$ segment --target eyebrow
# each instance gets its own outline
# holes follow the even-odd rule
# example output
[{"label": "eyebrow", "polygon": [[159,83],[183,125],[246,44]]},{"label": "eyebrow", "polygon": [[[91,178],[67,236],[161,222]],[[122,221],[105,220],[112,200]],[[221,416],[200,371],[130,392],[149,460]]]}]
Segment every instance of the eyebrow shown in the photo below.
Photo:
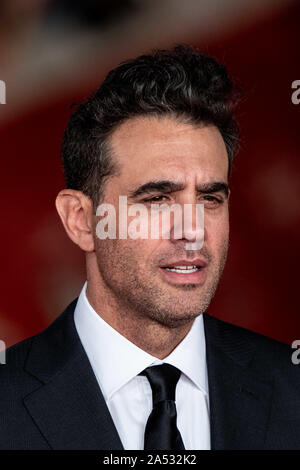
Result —
[{"label": "eyebrow", "polygon": [[[142,195],[152,194],[156,192],[169,193],[182,190],[185,188],[185,184],[167,180],[160,180],[156,181],[150,181],[133,190],[129,192],[129,198],[135,198]],[[229,191],[227,182],[221,181],[214,181],[212,182],[204,183],[196,185],[196,192],[203,194],[210,194],[218,192],[223,192],[227,198]]]}]

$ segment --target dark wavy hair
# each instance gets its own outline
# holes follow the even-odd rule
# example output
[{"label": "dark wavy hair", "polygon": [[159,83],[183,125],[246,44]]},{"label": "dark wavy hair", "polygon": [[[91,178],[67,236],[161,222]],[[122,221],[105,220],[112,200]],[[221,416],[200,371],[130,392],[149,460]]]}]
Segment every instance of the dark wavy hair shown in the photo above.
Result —
[{"label": "dark wavy hair", "polygon": [[152,54],[140,56],[122,63],[117,67],[110,71],[98,90],[83,104],[77,105],[77,109],[71,116],[63,137],[62,146],[62,153],[66,187],[81,191],[90,197],[96,208],[104,194],[105,181],[118,172],[118,167],[110,151],[109,138],[119,125],[132,117],[152,115],[157,117],[167,115],[191,125],[215,125],[219,130],[224,140],[228,155],[228,176],[230,176],[233,158],[239,142],[239,130],[233,115],[233,108],[241,93],[235,89],[225,67],[209,56],[197,52],[194,48],[184,45],[179,45],[170,50],[155,50]]}]

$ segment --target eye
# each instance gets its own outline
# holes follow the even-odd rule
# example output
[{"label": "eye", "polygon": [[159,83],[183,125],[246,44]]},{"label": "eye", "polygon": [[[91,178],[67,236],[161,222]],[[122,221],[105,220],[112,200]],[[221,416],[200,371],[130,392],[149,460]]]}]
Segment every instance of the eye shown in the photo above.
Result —
[{"label": "eye", "polygon": [[147,202],[160,202],[164,200],[168,200],[167,196],[161,195],[157,195],[159,196],[154,196],[144,201]]},{"label": "eye", "polygon": [[208,195],[204,195],[206,196],[203,196],[203,199],[206,204],[206,206],[213,207],[215,207],[223,203],[223,200],[215,196]]}]

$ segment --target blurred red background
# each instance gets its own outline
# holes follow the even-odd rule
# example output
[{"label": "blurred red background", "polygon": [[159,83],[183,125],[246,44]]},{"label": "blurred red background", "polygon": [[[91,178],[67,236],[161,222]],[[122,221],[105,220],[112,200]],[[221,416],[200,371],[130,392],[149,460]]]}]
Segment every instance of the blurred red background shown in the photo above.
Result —
[{"label": "blurred red background", "polygon": [[[0,338],[10,345],[43,329],[78,295],[85,279],[84,256],[66,236],[55,210],[54,201],[57,193],[64,185],[60,157],[60,141],[70,113],[70,104],[83,101],[100,83],[108,69],[125,59],[133,57],[154,47],[166,47],[182,42],[196,45],[225,64],[233,78],[244,87],[245,98],[236,112],[242,133],[242,148],[235,161],[231,183],[231,245],[226,269],[218,291],[208,311],[218,317],[288,343],[300,337],[300,319],[298,301],[300,167],[299,152],[300,144],[299,121],[300,106],[292,103],[292,82],[300,78],[299,55],[300,1],[275,2],[276,8],[267,7],[236,18],[231,10],[223,22],[222,11],[215,11],[217,23],[198,28],[195,19],[192,28],[186,27],[160,36],[156,22],[144,29],[144,42],[133,34],[126,44],[122,38],[126,30],[124,16],[119,31],[117,22],[75,29],[79,37],[87,37],[92,30],[90,55],[87,60],[84,48],[78,47],[69,24],[68,29],[70,44],[61,58],[60,38],[53,50],[51,74],[47,77],[47,68],[39,68],[43,54],[34,62],[36,73],[30,82],[22,68],[13,67],[12,52],[14,44],[9,35],[2,37],[0,51],[0,79],[5,80],[7,89],[6,105],[0,105],[1,179],[2,226],[1,235],[1,261]],[[28,40],[27,51],[38,46],[33,40]],[[22,55],[23,46],[18,43],[20,59]],[[45,24],[52,33],[56,27]],[[71,54],[73,62],[70,68],[68,60]],[[103,36],[97,35],[102,26]]]}]

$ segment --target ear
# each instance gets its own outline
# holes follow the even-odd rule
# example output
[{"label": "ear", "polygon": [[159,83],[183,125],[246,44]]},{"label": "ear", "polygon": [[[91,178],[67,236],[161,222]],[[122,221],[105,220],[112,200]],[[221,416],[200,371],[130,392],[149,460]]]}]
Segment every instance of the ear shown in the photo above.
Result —
[{"label": "ear", "polygon": [[93,207],[91,199],[80,191],[65,189],[58,193],[55,203],[57,210],[69,238],[83,250],[87,252],[91,252],[94,251],[94,246],[92,225],[93,217]]}]

